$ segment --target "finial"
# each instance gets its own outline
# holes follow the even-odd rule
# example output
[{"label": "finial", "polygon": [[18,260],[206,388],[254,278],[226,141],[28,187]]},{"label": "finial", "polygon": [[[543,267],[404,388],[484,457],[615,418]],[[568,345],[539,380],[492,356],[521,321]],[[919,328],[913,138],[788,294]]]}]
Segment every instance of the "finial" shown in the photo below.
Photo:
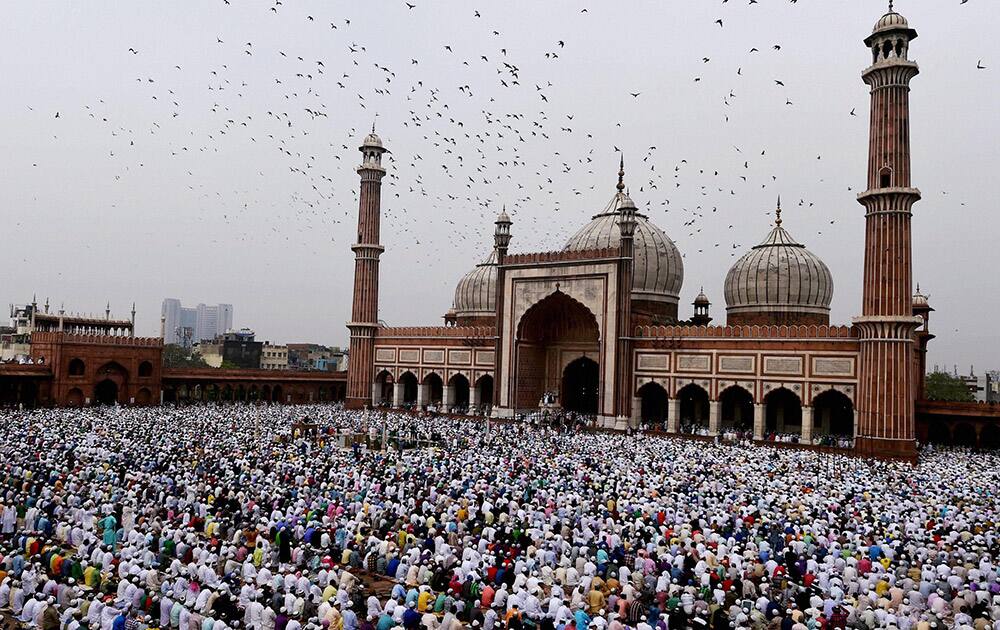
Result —
[{"label": "finial", "polygon": [[616,187],[619,192],[621,192],[626,188],[623,182],[624,174],[624,168],[623,153],[620,153],[620,169],[618,173],[618,182]]},{"label": "finial", "polygon": [[894,11],[893,7],[894,1],[895,0],[889,0],[889,5],[888,7],[889,13],[893,13]]},{"label": "finial", "polygon": [[779,193],[777,200],[776,214],[775,225],[780,226],[782,222],[781,215],[781,210],[780,195]]}]

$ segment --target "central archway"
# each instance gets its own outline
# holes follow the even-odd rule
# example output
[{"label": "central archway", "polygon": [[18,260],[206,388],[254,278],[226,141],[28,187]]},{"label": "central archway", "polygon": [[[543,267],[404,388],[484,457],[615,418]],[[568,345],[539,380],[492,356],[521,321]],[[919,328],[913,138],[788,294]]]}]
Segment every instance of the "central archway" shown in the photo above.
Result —
[{"label": "central archway", "polygon": [[100,381],[95,387],[95,394],[94,398],[96,403],[100,405],[115,405],[118,401],[118,386],[111,378]]},{"label": "central archway", "polygon": [[[527,309],[517,325],[515,344],[516,362],[514,402],[518,410],[535,410],[544,393],[555,393],[559,398],[559,403],[563,408],[597,413],[600,406],[600,364],[593,358],[600,355],[600,330],[595,316],[587,307],[563,292],[557,290]],[[585,357],[588,363],[579,363],[570,370],[570,366]],[[565,389],[568,383],[572,391]]]},{"label": "central archway", "polygon": [[599,367],[596,361],[585,357],[580,357],[569,364],[564,371],[561,392],[562,407],[567,410],[583,414],[592,415],[597,413],[599,401]]},{"label": "central archway", "polygon": [[129,378],[129,372],[120,364],[112,360],[100,367],[96,373],[98,380],[94,388],[94,394],[93,398],[94,404],[113,405],[123,401],[119,401],[119,396],[128,396],[126,384]]}]

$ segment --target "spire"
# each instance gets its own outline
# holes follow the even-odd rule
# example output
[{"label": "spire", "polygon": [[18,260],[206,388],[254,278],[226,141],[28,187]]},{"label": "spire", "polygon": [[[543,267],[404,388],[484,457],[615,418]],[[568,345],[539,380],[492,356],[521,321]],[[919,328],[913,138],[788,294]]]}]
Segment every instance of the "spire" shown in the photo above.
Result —
[{"label": "spire", "polygon": [[781,214],[781,210],[780,195],[779,193],[777,200],[776,214],[775,225],[780,227],[782,223]]},{"label": "spire", "polygon": [[624,177],[624,170],[623,153],[620,153],[620,169],[618,173],[618,182],[616,187],[619,193],[623,192],[625,188],[623,181]]}]

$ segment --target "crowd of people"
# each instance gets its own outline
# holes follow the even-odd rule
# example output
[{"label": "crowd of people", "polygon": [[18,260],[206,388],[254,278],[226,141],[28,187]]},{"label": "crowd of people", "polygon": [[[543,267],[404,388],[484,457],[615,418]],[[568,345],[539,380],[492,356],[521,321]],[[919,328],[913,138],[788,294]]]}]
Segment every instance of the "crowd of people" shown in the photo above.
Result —
[{"label": "crowd of people", "polygon": [[[175,408],[92,408],[0,412],[0,614],[8,622],[50,630],[394,630],[671,630],[683,628],[802,628],[1000,629],[999,533],[1000,454],[924,449],[917,467],[801,450],[531,425],[319,406],[301,407],[236,405]],[[294,438],[290,426],[306,415],[320,430]],[[411,449],[385,435],[428,436]]]}]

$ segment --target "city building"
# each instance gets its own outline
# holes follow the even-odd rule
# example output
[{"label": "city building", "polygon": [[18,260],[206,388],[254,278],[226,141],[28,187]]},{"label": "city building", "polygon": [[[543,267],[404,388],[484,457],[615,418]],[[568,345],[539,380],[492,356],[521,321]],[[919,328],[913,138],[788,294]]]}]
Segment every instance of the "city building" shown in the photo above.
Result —
[{"label": "city building", "polygon": [[759,440],[781,435],[809,445],[847,438],[859,454],[910,459],[916,456],[917,434],[915,404],[922,390],[931,306],[913,287],[910,232],[911,208],[921,194],[910,182],[909,85],[919,68],[909,57],[909,44],[918,36],[901,14],[889,10],[865,39],[871,62],[861,76],[870,89],[871,111],[866,187],[856,200],[864,207],[865,241],[855,244],[862,262],[863,297],[858,316],[846,324],[830,324],[834,280],[826,264],[793,237],[782,220],[779,197],[774,223],[763,238],[733,265],[723,282],[727,324],[710,326],[709,299],[699,294],[692,317],[678,313],[684,274],[682,257],[671,238],[639,211],[627,191],[623,162],[611,201],[568,239],[560,252],[509,253],[513,222],[504,210],[496,218],[492,251],[459,281],[443,326],[391,327],[380,324],[378,297],[382,164],[385,147],[374,129],[361,143],[360,196],[350,334],[347,406],[379,405],[484,410],[501,419],[555,408],[583,415],[601,427],[620,430],[646,425],[710,436],[741,430]]},{"label": "city building", "polygon": [[161,336],[166,344],[175,344],[190,348],[201,341],[213,340],[233,327],[233,308],[231,304],[221,304],[210,306],[201,303],[193,308],[183,307],[179,299],[167,298],[163,300],[161,311]]},{"label": "city building", "polygon": [[288,351],[288,365],[290,369],[328,371],[341,371],[346,369],[347,357],[345,351],[337,347],[329,347],[321,344],[303,343],[291,343],[287,345]]},{"label": "city building", "polygon": [[243,328],[239,330],[230,330],[210,341],[203,341],[196,344],[195,348],[209,366],[219,368],[261,369],[262,365],[263,342],[255,341],[255,332],[247,328]]},{"label": "city building", "polygon": [[283,345],[273,344],[269,341],[265,341],[262,349],[261,358],[261,369],[274,370],[284,370],[288,369],[288,349],[287,345]]}]

